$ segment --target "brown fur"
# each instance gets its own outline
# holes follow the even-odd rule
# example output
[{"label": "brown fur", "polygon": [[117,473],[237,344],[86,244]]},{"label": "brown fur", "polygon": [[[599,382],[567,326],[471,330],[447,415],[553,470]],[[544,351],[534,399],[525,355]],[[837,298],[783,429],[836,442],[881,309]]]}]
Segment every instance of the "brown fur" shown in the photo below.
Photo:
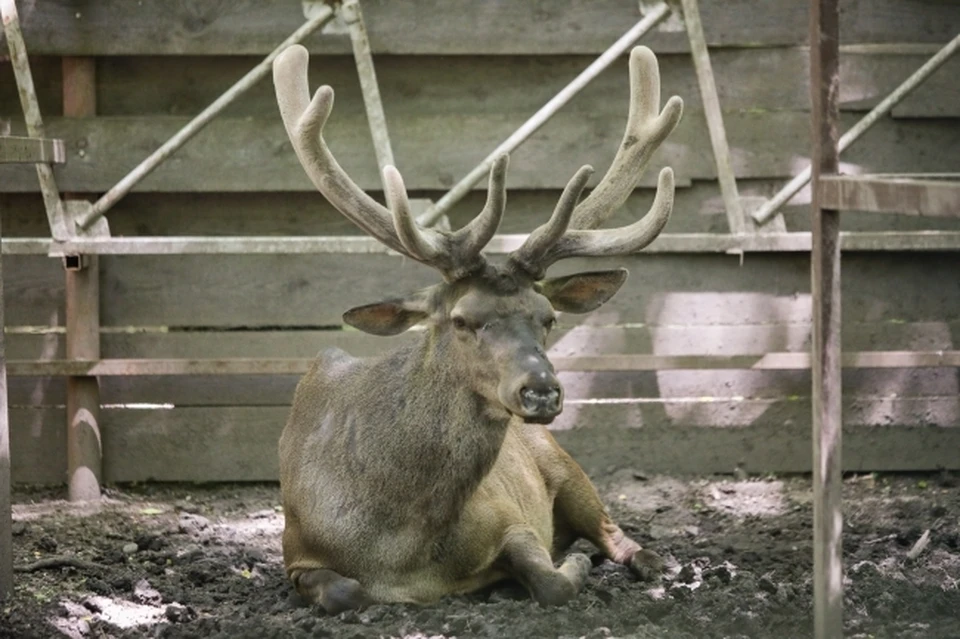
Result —
[{"label": "brown fur", "polygon": [[[611,521],[588,478],[541,424],[528,423],[501,400],[529,371],[555,379],[543,346],[556,307],[593,307],[610,297],[622,281],[622,272],[584,275],[584,285],[572,287],[522,281],[491,268],[482,276],[429,289],[409,298],[367,307],[357,321],[405,325],[425,318],[427,327],[413,343],[377,358],[356,359],[336,348],[322,353],[298,386],[289,420],[280,441],[281,483],[286,524],[283,536],[284,563],[300,594],[334,612],[375,602],[430,602],[446,595],[472,591],[507,577],[517,578],[541,603],[563,603],[580,589],[590,565],[584,556],[574,556],[556,570],[552,563],[576,538],[585,537],[609,557],[645,574],[657,564],[655,555],[645,553]],[[540,291],[572,289],[583,299],[547,299]],[[460,317],[469,325],[457,328],[451,317]],[[611,293],[610,278],[619,278]]]}]

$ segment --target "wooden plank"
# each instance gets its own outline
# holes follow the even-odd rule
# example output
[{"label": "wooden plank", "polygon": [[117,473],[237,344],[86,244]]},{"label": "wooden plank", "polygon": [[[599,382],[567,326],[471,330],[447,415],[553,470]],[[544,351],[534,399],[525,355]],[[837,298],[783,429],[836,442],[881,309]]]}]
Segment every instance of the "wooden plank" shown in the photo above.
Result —
[{"label": "wooden plank", "polygon": [[859,210],[863,211],[897,213],[906,215],[960,217],[960,181],[895,178],[868,175],[852,176],[826,176],[820,180],[822,205],[838,210]]},{"label": "wooden plank", "polygon": [[14,136],[0,136],[0,164],[54,163],[61,164],[65,162],[65,149],[63,140]]},{"label": "wooden plank", "polygon": [[10,411],[11,437],[11,470],[14,483],[50,485],[54,484],[63,485],[66,481],[65,470],[67,466],[66,437],[66,411],[61,407],[23,408],[13,407]]},{"label": "wooden plank", "polygon": [[812,396],[813,448],[814,634],[817,639],[832,639],[843,635],[842,482],[842,434],[841,331],[840,219],[838,210],[828,208],[822,199],[820,176],[835,174],[839,169],[839,113],[837,88],[839,80],[839,0],[810,0],[810,17],[812,127],[811,174],[813,242],[811,258],[811,286],[813,309],[813,342],[811,347],[813,387]]},{"label": "wooden plank", "polygon": [[[638,400],[702,401],[775,399],[808,402],[810,394],[810,371],[702,370],[663,370],[634,372],[559,372],[566,400]],[[180,376],[106,377],[101,379],[102,403],[107,406],[140,405],[168,405],[176,407],[205,406],[289,406],[300,375]],[[886,409],[889,398],[931,399],[929,415],[937,416],[936,403],[960,396],[960,379],[956,368],[916,368],[912,369],[846,369],[843,374],[844,391],[849,401],[863,407],[874,406],[877,413]],[[63,378],[12,377],[9,384],[11,404],[20,407],[64,406],[65,401],[65,383]]]},{"label": "wooden plank", "polygon": [[[3,266],[0,260],[0,600],[5,600],[13,594],[12,518],[11,490],[10,425],[6,363],[5,332],[3,289]],[[2,238],[2,223],[0,223],[0,238]]]},{"label": "wooden plank", "polygon": [[[23,28],[34,55],[215,54],[265,54],[304,22],[299,4],[281,0],[245,0],[221,4],[168,0],[132,5],[122,0],[110,0],[84,5],[78,13],[76,4],[65,0],[45,0],[22,11]],[[570,0],[556,1],[542,6],[528,3],[479,4],[468,0],[421,0],[402,3],[370,3],[364,10],[373,52],[429,54],[599,53],[640,17],[635,3],[601,0],[586,4]],[[960,11],[953,3],[924,0],[854,0],[843,14],[844,42],[944,42],[955,33],[951,27],[960,22]],[[808,7],[792,0],[770,0],[759,4],[745,0],[704,0],[702,10],[709,45],[717,46],[803,44]],[[686,51],[685,34],[658,30],[643,41],[657,51]],[[313,52],[349,52],[347,36],[320,35],[307,42]]]},{"label": "wooden plank", "polygon": [[[593,61],[592,56],[378,56],[376,63],[381,93],[390,118],[409,113],[490,113],[508,108],[530,115],[552,97],[562,86]],[[262,59],[258,56],[178,57],[137,55],[99,58],[98,111],[104,116],[193,115],[206,106]],[[728,110],[763,109],[782,111],[809,110],[808,53],[804,47],[778,48],[712,49],[710,54],[720,102]],[[841,58],[841,110],[864,111],[871,109],[936,50],[930,51],[893,50],[845,51]],[[893,110],[899,117],[960,117],[960,90],[952,79],[960,73],[960,58],[949,61]],[[615,63],[580,93],[566,109],[582,114],[603,113],[622,118],[628,96],[626,59]],[[329,84],[337,90],[337,110],[360,113],[363,105],[352,56],[326,56],[310,69],[311,86]],[[690,55],[657,52],[664,92],[681,96],[688,110],[701,110],[701,100]],[[37,56],[31,59],[42,113],[61,113],[60,64],[56,58]],[[274,116],[277,110],[271,82],[262,82],[225,110],[227,117]],[[10,67],[0,67],[0,105],[12,105],[1,110],[15,115],[18,100]],[[745,83],[744,78],[763,79]]]},{"label": "wooden plank", "polygon": [[[313,191],[286,139],[279,117],[217,119],[136,188],[140,191]],[[410,190],[447,188],[522,123],[527,114],[501,112],[488,114],[428,114],[391,118],[389,123],[398,161]],[[66,191],[103,192],[187,122],[183,117],[105,117],[82,123],[68,119],[50,119],[49,134],[68,140],[69,161],[58,173],[58,182]],[[579,164],[590,161],[602,175],[622,135],[623,122],[621,118],[560,113],[514,154],[508,178],[509,189],[561,189]],[[950,120],[882,120],[843,159],[866,172],[895,172],[906,166],[917,172],[929,172],[960,163],[960,130]],[[795,156],[809,138],[808,116],[801,112],[725,112],[724,116],[736,175],[742,178],[790,177],[797,171]],[[672,165],[680,181],[716,178],[703,117],[688,113],[647,171],[641,183],[651,185],[660,166]],[[329,145],[358,184],[367,189],[378,189],[380,184],[365,117],[336,111],[329,126]],[[0,175],[0,191],[33,192],[37,188],[26,167],[11,166]],[[781,132],[776,137],[766,134],[770,130]]]},{"label": "wooden plank", "polygon": [[[639,468],[648,472],[693,473],[730,472],[738,465],[751,472],[810,472],[809,405],[798,401],[745,403],[713,405],[639,404],[580,405],[576,411],[569,407],[562,416],[587,427],[557,429],[556,438],[589,470],[603,470],[611,465]],[[277,477],[276,444],[288,413],[287,407],[205,408],[160,410],[104,410],[105,473],[107,481],[275,481]],[[957,469],[960,460],[955,453],[960,445],[960,428],[922,421],[929,404],[925,401],[914,406],[877,406],[873,415],[851,406],[845,432],[851,447],[844,470],[863,472]],[[63,411],[58,409],[17,409],[13,410],[14,481],[24,483],[62,483],[65,452],[58,437],[63,437]],[[956,400],[945,400],[942,409],[956,416]],[[715,425],[715,414],[734,413],[723,425]]]},{"label": "wooden plank", "polygon": [[[438,282],[432,270],[394,256],[258,255],[254,256],[102,257],[101,290],[105,300],[101,320],[105,326],[339,327],[344,310]],[[808,258],[800,254],[751,254],[744,257],[744,269],[738,255],[684,254],[654,254],[612,259],[567,260],[558,264],[553,274],[626,266],[634,274],[612,301],[583,320],[590,325],[619,325],[627,323],[712,325],[806,322],[810,312]],[[846,284],[847,306],[854,321],[946,321],[960,316],[960,281],[953,275],[960,270],[960,253],[899,254],[896,261],[881,253],[850,253],[845,259],[850,276]],[[50,258],[9,256],[6,298],[10,326],[55,326],[63,324],[62,304],[63,284],[59,264]],[[898,295],[890,296],[890,282],[898,282]]]},{"label": "wooden plank", "polygon": [[[289,375],[306,373],[314,358],[253,358],[191,359],[173,359],[27,360],[7,360],[7,370],[11,376],[94,376],[219,375]],[[771,352],[757,355],[716,355],[610,354],[582,357],[551,357],[552,362],[559,371],[641,371],[722,369],[727,370],[804,370],[812,367],[809,353]],[[870,351],[843,353],[840,359],[842,367],[855,368],[960,367],[960,351]]]}]

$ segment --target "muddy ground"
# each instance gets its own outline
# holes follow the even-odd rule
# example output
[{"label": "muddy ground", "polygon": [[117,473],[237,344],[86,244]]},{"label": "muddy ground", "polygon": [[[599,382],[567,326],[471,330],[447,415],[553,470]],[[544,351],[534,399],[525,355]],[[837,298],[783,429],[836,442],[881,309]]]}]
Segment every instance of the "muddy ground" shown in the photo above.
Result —
[{"label": "muddy ground", "polygon": [[[316,609],[295,606],[278,553],[282,519],[276,485],[187,486],[183,485],[125,486],[108,490],[101,503],[77,507],[62,500],[62,491],[20,489],[14,496],[15,595],[0,605],[0,637],[338,637],[564,637],[711,638],[772,637],[778,639],[809,637],[812,631],[811,490],[809,478],[676,478],[647,476],[638,470],[618,469],[595,480],[621,525],[643,544],[663,554],[670,566],[660,584],[639,583],[621,566],[598,561],[582,594],[572,604],[548,610],[535,605],[517,588],[508,586],[426,607],[387,604],[331,617]],[[947,639],[960,637],[960,488],[953,476],[853,476],[845,479],[845,621],[847,637]],[[929,542],[914,559],[908,556],[927,529]]]}]

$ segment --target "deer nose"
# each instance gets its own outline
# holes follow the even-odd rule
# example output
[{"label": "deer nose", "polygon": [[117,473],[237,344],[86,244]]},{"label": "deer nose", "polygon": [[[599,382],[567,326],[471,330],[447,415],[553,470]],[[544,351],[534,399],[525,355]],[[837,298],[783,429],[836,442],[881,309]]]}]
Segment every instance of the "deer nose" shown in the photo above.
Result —
[{"label": "deer nose", "polygon": [[536,389],[528,387],[521,388],[520,393],[521,404],[524,410],[534,415],[554,415],[560,412],[560,406],[561,392],[559,386],[552,386],[547,388]]}]

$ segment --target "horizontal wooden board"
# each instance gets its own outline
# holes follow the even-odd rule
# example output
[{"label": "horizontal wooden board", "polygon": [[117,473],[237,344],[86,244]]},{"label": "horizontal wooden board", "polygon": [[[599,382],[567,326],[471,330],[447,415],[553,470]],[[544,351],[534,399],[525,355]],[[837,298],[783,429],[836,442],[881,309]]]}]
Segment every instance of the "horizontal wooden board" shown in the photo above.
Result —
[{"label": "horizontal wooden board", "polygon": [[[101,258],[101,321],[104,326],[326,327],[340,325],[342,313],[348,308],[411,291],[439,281],[433,270],[399,257],[384,255],[238,256],[146,256]],[[582,320],[592,326],[613,326],[627,323],[705,325],[805,323],[809,321],[809,260],[804,254],[751,254],[743,258],[733,255],[642,254],[625,258],[573,259],[558,263],[553,275],[625,266],[633,275],[611,302]],[[915,321],[950,322],[960,315],[960,252],[914,254],[882,254],[850,253],[844,257],[844,316],[853,322]],[[57,261],[42,257],[6,256],[5,261],[5,298],[10,325],[62,326],[63,274]]]},{"label": "horizontal wooden board", "polygon": [[[177,54],[266,54],[303,23],[300,3],[289,0],[245,0],[226,3],[170,0],[136,3],[120,0],[78,4],[67,0],[44,0],[24,4],[20,11],[26,41],[34,53],[65,55]],[[514,2],[480,3],[467,0],[418,0],[412,3],[369,0],[362,5],[374,53],[504,54],[521,53],[600,53],[640,17],[636,3],[619,0],[598,0],[588,3],[566,0],[543,3]],[[955,35],[955,26],[960,20],[960,10],[955,3],[932,0],[851,0],[840,15],[844,42],[945,42]],[[709,45],[755,46],[805,43],[808,19],[806,3],[789,0],[703,0],[700,10]],[[644,38],[654,49],[686,51],[688,44],[685,32],[659,30]],[[351,48],[345,35],[316,35],[307,41],[313,51],[345,53]]]},{"label": "horizontal wooden board", "polygon": [[[292,151],[278,116],[217,119],[137,186],[139,191],[315,191]],[[410,190],[448,189],[524,122],[528,114],[497,113],[481,115],[435,114],[399,116],[391,120],[391,136],[398,164]],[[55,171],[60,189],[78,192],[100,192],[111,186],[188,122],[185,117],[109,117],[90,119],[51,119],[46,134],[66,140],[69,161]],[[560,113],[513,154],[507,186],[516,189],[562,188],[580,165],[591,162],[598,170],[595,182],[607,167],[623,135],[624,120],[601,114]],[[934,172],[960,164],[960,129],[950,120],[886,120],[882,120],[844,156],[844,172]],[[741,178],[791,177],[805,166],[810,127],[808,114],[800,112],[726,112],[725,121],[735,174]],[[693,179],[715,179],[715,167],[702,114],[689,110],[676,130],[657,152],[641,183],[654,185],[659,167],[672,165],[681,184]],[[366,189],[378,189],[380,182],[365,116],[335,110],[328,125],[330,147],[356,182]],[[39,188],[31,166],[14,166],[0,172],[0,191],[35,192]],[[845,129],[857,118],[849,113],[843,119]]]},{"label": "horizontal wooden board", "polygon": [[[722,423],[701,424],[709,412],[700,407],[634,404],[630,405],[582,405],[576,413],[576,421],[589,427],[564,430],[558,422],[557,439],[589,470],[623,465],[653,472],[686,473],[730,472],[738,465],[751,472],[809,472],[811,447],[808,402],[738,402]],[[277,480],[277,442],[288,412],[280,407],[237,408],[185,408],[169,410],[104,410],[102,417],[105,480],[112,482],[139,481],[232,481]],[[846,414],[844,469],[860,471],[960,469],[960,426],[942,426],[925,418],[915,425],[902,425],[898,420],[915,418],[909,401],[892,402],[884,414],[869,414],[851,405]],[[66,459],[63,450],[63,411],[59,409],[17,409],[11,410],[13,481],[27,483],[62,483]],[[956,418],[957,400],[945,400],[940,409]],[[710,417],[727,406],[714,405]]]},{"label": "horizontal wooden board", "polygon": [[[123,199],[108,215],[111,231],[118,236],[237,236],[254,235],[329,236],[362,234],[360,230],[330,206],[322,196],[314,192],[285,192],[277,193],[134,193]],[[695,181],[692,186],[677,188],[673,213],[665,233],[726,233],[728,226],[717,181]],[[5,237],[39,237],[50,236],[40,194],[0,194],[0,210]],[[505,233],[528,233],[547,219],[560,195],[560,190],[540,191],[513,190],[508,195],[508,208],[500,229]],[[845,211],[840,223],[844,231],[881,231],[960,230],[960,219],[937,219],[914,216],[880,215]],[[646,213],[653,199],[653,188],[640,188],[608,220],[607,227],[629,224]],[[782,210],[789,231],[809,231],[809,191],[804,191]],[[483,208],[485,193],[481,191],[472,191],[448,214],[454,229],[463,226]],[[738,180],[738,189],[748,205],[770,197],[786,180]],[[444,193],[439,191],[419,192],[415,195],[437,201]],[[372,192],[374,198],[381,199],[380,192]]]},{"label": "horizontal wooden board", "polygon": [[[567,401],[604,400],[666,399],[693,403],[735,399],[776,399],[795,398],[799,401],[808,401],[812,389],[809,371],[697,370],[665,370],[640,372],[559,372]],[[104,377],[100,379],[101,401],[104,405],[168,405],[176,407],[209,406],[289,406],[299,377],[294,375]],[[960,396],[960,371],[955,368],[917,368],[913,369],[849,369],[844,371],[843,390],[847,400],[882,406],[891,397],[918,399],[928,398],[932,411],[938,402]],[[13,377],[9,381],[9,400],[13,406],[63,406],[65,402],[65,378]]]},{"label": "horizontal wooden board", "polygon": [[[389,122],[400,114],[484,114],[504,111],[533,114],[593,61],[593,56],[379,56],[375,59],[378,84]],[[198,113],[260,61],[256,56],[117,56],[97,59],[97,111],[100,116],[191,115]],[[809,55],[804,47],[712,49],[711,61],[721,106],[729,110],[757,109],[799,111],[809,110]],[[841,52],[840,109],[861,111],[871,109],[931,56],[928,52]],[[953,80],[960,72],[960,59],[950,59],[895,108],[894,114],[904,117],[960,117],[960,89]],[[628,101],[627,65],[625,56],[599,75],[563,109],[570,113],[623,115]],[[327,84],[335,88],[337,109],[350,113],[363,113],[364,107],[353,56],[330,55],[316,58],[310,68],[311,87]],[[689,110],[701,109],[700,92],[689,54],[659,54],[663,96],[680,95]],[[31,62],[42,112],[50,116],[62,113],[61,69],[58,57],[33,56]],[[229,117],[274,116],[277,110],[272,82],[265,78],[230,106],[223,114]],[[20,110],[11,67],[0,65],[0,112],[12,115]]]}]

